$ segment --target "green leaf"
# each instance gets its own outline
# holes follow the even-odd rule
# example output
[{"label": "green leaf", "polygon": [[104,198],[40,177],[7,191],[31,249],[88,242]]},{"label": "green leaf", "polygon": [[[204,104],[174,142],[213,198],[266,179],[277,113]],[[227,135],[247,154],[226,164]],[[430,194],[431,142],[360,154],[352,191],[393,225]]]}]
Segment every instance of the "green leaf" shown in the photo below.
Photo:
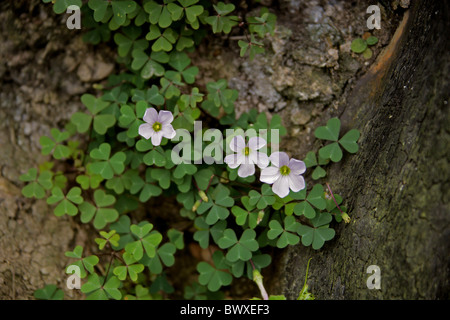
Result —
[{"label": "green leaf", "polygon": [[227,254],[226,259],[231,262],[235,262],[239,260],[248,261],[252,256],[252,252],[258,250],[259,246],[257,241],[255,240],[256,236],[256,232],[254,230],[248,229],[245,230],[238,241],[234,230],[230,229],[226,229],[223,234],[222,238],[219,239],[218,244],[221,249],[229,249]]},{"label": "green leaf", "polygon": [[119,279],[114,276],[110,277],[103,287],[102,285],[102,281],[97,274],[93,274],[89,276],[88,280],[81,288],[81,292],[88,294],[87,299],[90,300],[108,300],[110,297],[116,300],[121,300],[122,295],[119,289],[118,289],[121,283]]},{"label": "green leaf", "polygon": [[261,188],[262,189],[262,193],[261,194],[255,190],[251,190],[249,193],[249,198],[250,196],[249,203],[251,205],[255,205],[259,209],[265,209],[266,207],[274,204],[276,199],[270,185],[266,184],[263,184]]},{"label": "green leaf", "polygon": [[340,128],[341,124],[339,119],[337,118],[332,118],[330,119],[329,119],[326,126],[322,126],[318,127],[315,131],[315,135],[318,139],[334,141],[338,141],[339,137]]},{"label": "green leaf", "polygon": [[125,167],[124,163],[126,159],[126,154],[123,152],[118,152],[109,158],[111,151],[111,146],[107,143],[102,143],[99,148],[93,149],[90,153],[90,155],[93,159],[104,160],[99,162],[95,162],[91,164],[91,169],[92,173],[101,175],[105,179],[110,179],[116,174],[120,174],[124,171]]},{"label": "green leaf", "polygon": [[208,290],[214,292],[219,290],[223,286],[227,286],[231,284],[233,278],[231,274],[226,271],[227,267],[223,253],[221,251],[217,251],[213,253],[212,259],[213,257],[214,266],[213,266],[206,262],[200,262],[197,266],[197,270],[200,274],[198,280],[200,284],[207,286]]},{"label": "green leaf", "polygon": [[150,288],[150,293],[154,294],[160,291],[162,291],[168,294],[170,294],[174,292],[174,289],[167,280],[165,275],[163,274],[161,275],[159,275],[153,282]]},{"label": "green leaf", "polygon": [[362,53],[365,49],[366,51],[367,46],[367,42],[364,40],[360,38],[357,38],[353,40],[351,44],[351,50],[356,53]]},{"label": "green leaf", "polygon": [[229,210],[228,208],[234,206],[234,200],[229,196],[230,192],[228,188],[221,184],[219,184],[212,193],[210,191],[208,194],[208,198],[212,200],[207,202],[203,201],[199,207],[197,211],[200,215],[208,211],[205,222],[211,225],[215,224],[218,220],[222,220],[226,219],[229,215]]},{"label": "green leaf", "polygon": [[363,54],[362,54],[364,58],[364,59],[368,60],[368,59],[372,58],[373,54],[373,52],[370,48],[366,48],[366,50],[364,50]]},{"label": "green leaf", "polygon": [[113,16],[112,20],[114,24],[116,24],[119,26],[124,24],[126,20],[128,14],[132,13],[135,10],[136,6],[136,2],[129,0],[122,0],[120,1],[111,1],[111,4],[113,12]]},{"label": "green leaf", "polygon": [[284,229],[281,225],[277,220],[270,220],[269,225],[270,229],[267,234],[267,237],[271,240],[278,238],[277,243],[277,248],[283,248],[289,245],[296,245],[300,240],[298,236],[291,232],[296,232],[300,224],[296,222],[294,216],[287,216],[284,220]]},{"label": "green leaf", "polygon": [[315,217],[316,213],[316,212],[312,206],[307,202],[305,201],[303,201],[295,205],[294,209],[294,213],[299,216],[303,215],[308,218],[311,219]]},{"label": "green leaf", "polygon": [[78,212],[78,208],[72,203],[79,204],[83,203],[83,199],[81,196],[81,189],[77,187],[71,188],[65,197],[62,191],[59,187],[54,187],[52,190],[52,194],[47,200],[47,204],[54,204],[60,202],[55,208],[53,213],[57,216],[61,216],[67,214],[71,216],[75,216]]},{"label": "green leaf", "polygon": [[109,5],[109,2],[101,0],[89,0],[88,4],[90,9],[94,10],[94,20],[98,22],[102,20],[105,17],[107,9]]},{"label": "green leaf", "polygon": [[312,244],[312,248],[316,250],[320,249],[324,245],[325,241],[329,241],[334,237],[335,233],[334,229],[329,228],[328,225],[332,219],[331,214],[324,212],[325,213],[320,213],[313,219],[310,221],[313,223],[313,227],[302,225],[299,226],[297,232],[302,238],[302,245],[308,246]]},{"label": "green leaf", "polygon": [[78,132],[81,133],[86,133],[89,129],[92,122],[93,117],[85,113],[80,112],[76,112],[72,115],[71,120],[71,121],[76,127]]},{"label": "green leaf", "polygon": [[325,159],[330,159],[334,162],[338,162],[342,159],[343,155],[342,151],[338,143],[337,142],[333,142],[333,143],[327,145],[319,149],[319,156]]},{"label": "green leaf", "polygon": [[317,180],[326,176],[326,172],[322,167],[318,166],[314,169],[314,170],[312,174],[312,178],[315,180]]},{"label": "green leaf", "polygon": [[82,1],[80,0],[55,0],[54,3],[53,10],[56,14],[60,14],[66,12],[68,7],[72,5],[76,6],[80,9],[82,5]]},{"label": "green leaf", "polygon": [[212,182],[212,180],[214,176],[214,172],[210,169],[201,169],[194,173],[194,178],[197,185],[199,189],[205,191]]},{"label": "green leaf", "polygon": [[43,288],[42,289],[38,289],[34,292],[34,296],[36,299],[43,300],[63,300],[64,296],[64,292],[60,289],[58,289],[56,285],[47,285]]},{"label": "green leaf", "polygon": [[175,229],[172,228],[168,230],[167,234],[170,241],[176,248],[180,250],[184,249],[184,245],[183,232],[179,231]]},{"label": "green leaf", "polygon": [[71,252],[69,251],[64,253],[66,257],[73,258],[78,260],[70,265],[74,265],[80,267],[80,277],[83,278],[87,276],[86,270],[90,273],[94,273],[94,267],[99,261],[98,257],[94,255],[88,256],[83,258],[83,247],[79,246],[76,246],[74,250]]},{"label": "green leaf", "polygon": [[142,264],[133,264],[137,261],[136,260],[133,256],[126,252],[122,254],[122,256],[126,265],[124,266],[118,266],[114,268],[113,272],[118,278],[118,279],[122,281],[126,279],[127,273],[128,273],[131,280],[135,282],[138,280],[138,274],[141,273],[144,269],[144,265]]},{"label": "green leaf", "polygon": [[213,5],[218,15],[213,15],[205,18],[206,22],[211,25],[214,33],[224,32],[225,33],[230,33],[232,27],[238,24],[236,16],[225,16],[235,10],[235,6],[232,4],[224,4],[223,2],[219,2],[217,5]]},{"label": "green leaf", "polygon": [[316,184],[309,193],[306,199],[307,201],[317,208],[323,211],[326,207],[326,203],[324,197],[324,190],[322,185],[318,184]]},{"label": "green leaf", "polygon": [[355,153],[357,152],[359,147],[358,146],[357,142],[360,136],[360,132],[356,129],[352,129],[343,136],[339,141],[343,148],[350,153]]},{"label": "green leaf", "polygon": [[47,155],[53,152],[53,157],[58,160],[69,157],[71,153],[70,149],[66,146],[61,144],[60,143],[68,139],[71,133],[67,132],[62,132],[55,128],[51,129],[51,133],[53,140],[45,136],[42,136],[39,141],[41,145],[42,149],[42,154]]},{"label": "green leaf", "polygon": [[367,45],[371,46],[376,44],[377,42],[378,44],[378,38],[374,36],[370,36],[370,37],[366,39],[366,41]]},{"label": "green leaf", "polygon": [[117,219],[119,215],[116,209],[110,208],[105,208],[112,205],[116,202],[116,198],[112,195],[107,195],[103,190],[99,189],[94,192],[94,198],[96,206],[93,205],[88,202],[83,202],[79,207],[81,214],[81,220],[84,224],[90,221],[94,218],[94,227],[97,229],[101,229],[105,227],[107,223],[113,222]]}]

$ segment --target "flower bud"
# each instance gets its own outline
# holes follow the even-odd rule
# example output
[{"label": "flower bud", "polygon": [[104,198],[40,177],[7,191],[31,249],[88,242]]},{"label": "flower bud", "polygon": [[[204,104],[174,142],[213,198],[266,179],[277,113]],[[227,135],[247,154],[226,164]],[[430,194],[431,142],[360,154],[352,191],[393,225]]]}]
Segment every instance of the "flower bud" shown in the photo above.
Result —
[{"label": "flower bud", "polygon": [[199,195],[203,201],[208,202],[209,200],[205,192],[201,190],[197,193],[199,193]]},{"label": "flower bud", "polygon": [[195,212],[197,210],[201,203],[201,200],[197,200],[194,204],[192,208],[192,211]]}]

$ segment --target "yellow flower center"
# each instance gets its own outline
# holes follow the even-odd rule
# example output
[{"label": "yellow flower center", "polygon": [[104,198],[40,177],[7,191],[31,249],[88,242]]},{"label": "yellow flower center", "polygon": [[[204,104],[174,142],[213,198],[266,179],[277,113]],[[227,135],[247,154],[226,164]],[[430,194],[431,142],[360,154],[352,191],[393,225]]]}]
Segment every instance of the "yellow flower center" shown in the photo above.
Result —
[{"label": "yellow flower center", "polygon": [[153,130],[156,132],[160,131],[162,128],[162,127],[161,123],[157,122],[156,121],[153,125]]},{"label": "yellow flower center", "polygon": [[243,152],[245,156],[248,156],[250,153],[250,148],[249,147],[245,147]]},{"label": "yellow flower center", "polygon": [[288,166],[285,165],[281,167],[280,170],[281,175],[285,176],[289,175],[291,170],[290,169]]}]

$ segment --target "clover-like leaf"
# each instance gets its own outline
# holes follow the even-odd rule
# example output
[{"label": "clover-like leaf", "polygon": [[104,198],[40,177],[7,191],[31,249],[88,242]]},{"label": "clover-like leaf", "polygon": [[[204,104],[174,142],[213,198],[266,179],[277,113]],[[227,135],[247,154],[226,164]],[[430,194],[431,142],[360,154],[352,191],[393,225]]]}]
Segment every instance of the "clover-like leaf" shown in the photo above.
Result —
[{"label": "clover-like leaf", "polygon": [[56,285],[50,284],[41,289],[37,289],[34,293],[34,297],[39,300],[63,300],[64,296],[64,292],[60,289],[58,289]]},{"label": "clover-like leaf", "polygon": [[122,257],[125,263],[125,265],[115,267],[113,271],[113,272],[118,278],[118,279],[122,281],[126,279],[127,273],[132,281],[137,281],[138,277],[138,274],[142,272],[144,269],[144,265],[140,263],[136,264],[137,260],[130,254],[128,252],[124,252],[126,253],[123,253]]},{"label": "clover-like leaf", "polygon": [[198,280],[200,284],[207,286],[208,290],[214,292],[218,290],[223,286],[227,286],[231,284],[233,278],[231,274],[227,272],[228,267],[226,263],[225,257],[221,251],[217,251],[213,253],[212,258],[215,266],[213,266],[206,262],[202,261],[197,266],[197,270],[200,274]]},{"label": "clover-like leaf", "polygon": [[274,35],[276,19],[276,15],[268,12],[268,8],[262,8],[260,12],[260,17],[248,17],[249,28],[250,33],[257,33],[262,39],[268,33]]},{"label": "clover-like leaf", "polygon": [[81,292],[87,294],[87,300],[107,300],[111,298],[117,300],[121,299],[122,295],[119,289],[121,283],[119,279],[115,276],[111,276],[103,286],[103,280],[97,274],[93,274],[88,277],[88,281],[84,284],[83,284],[81,288]]},{"label": "clover-like leaf", "polygon": [[172,266],[175,262],[174,255],[176,251],[176,246],[171,243],[165,243],[156,250],[156,254],[152,258],[146,257],[142,260],[141,260],[144,264],[148,266],[150,270],[153,274],[158,274],[162,273],[163,269],[163,264],[168,267]]},{"label": "clover-like leaf", "polygon": [[81,189],[77,187],[71,188],[68,193],[64,195],[62,190],[58,187],[54,187],[52,190],[52,194],[47,200],[47,204],[52,204],[59,203],[54,210],[54,214],[57,216],[61,216],[67,214],[71,216],[75,216],[78,212],[78,208],[74,205],[76,204],[80,205],[84,201],[81,195]]},{"label": "clover-like leaf", "polygon": [[233,11],[234,11],[235,7],[233,4],[226,4],[222,2],[217,3],[219,4],[213,6],[217,13],[217,15],[213,15],[205,18],[206,22],[211,25],[214,33],[224,32],[225,33],[230,33],[232,27],[238,24],[237,17],[235,16],[226,16]]},{"label": "clover-like leaf", "polygon": [[248,50],[250,61],[252,61],[257,54],[263,53],[265,50],[263,44],[264,43],[258,42],[255,38],[253,34],[250,36],[250,40],[247,41],[241,40],[238,41],[238,44],[241,49],[240,52],[240,57],[244,57]]},{"label": "clover-like leaf", "polygon": [[79,8],[81,8],[82,4],[82,1],[80,0],[43,0],[44,4],[45,3],[52,1],[53,5],[53,11],[57,14],[65,13],[70,6],[75,6]]},{"label": "clover-like leaf", "polygon": [[[249,279],[253,279],[253,270],[255,269],[259,271],[263,268],[267,267],[271,262],[271,256],[268,254],[260,254],[256,252],[256,253],[252,255],[251,261],[244,261],[240,260],[232,264],[231,271],[234,277],[238,278],[242,276],[245,272]],[[246,268],[246,273],[245,271]]]},{"label": "clover-like leaf", "polygon": [[82,278],[86,277],[88,271],[90,274],[94,273],[94,267],[99,261],[98,257],[94,255],[83,257],[83,247],[81,246],[76,246],[74,250],[71,252],[69,251],[64,253],[66,257],[73,258],[78,260],[74,262],[69,265],[69,266],[74,265],[78,267],[80,271],[80,278]]},{"label": "clover-like leaf", "polygon": [[158,24],[161,28],[165,28],[169,27],[172,23],[173,22],[171,13],[170,12],[168,6],[164,3],[165,4],[160,4],[155,1],[150,1],[144,4],[144,9],[148,14],[149,12],[149,20],[152,25]]},{"label": "clover-like leaf", "polygon": [[223,236],[223,233],[227,226],[226,220],[222,220],[211,226],[205,222],[204,217],[197,217],[194,222],[194,224],[197,230],[194,234],[194,239],[199,243],[200,247],[204,249],[208,248],[210,241],[210,236],[212,237],[215,243],[217,243],[219,239]]},{"label": "clover-like leaf", "polygon": [[219,184],[213,191],[208,193],[208,199],[212,199],[207,202],[203,201],[198,208],[197,213],[202,214],[208,211],[205,221],[210,225],[214,225],[217,221],[226,219],[230,213],[228,208],[234,206],[234,200],[229,196],[230,192],[228,188],[221,184]]},{"label": "clover-like leaf", "polygon": [[339,119],[337,118],[333,118],[329,119],[326,126],[322,126],[318,127],[315,131],[315,135],[318,139],[334,141],[338,141],[339,137],[341,123]]},{"label": "clover-like leaf", "polygon": [[168,230],[167,235],[171,243],[174,244],[175,247],[180,250],[184,248],[184,245],[183,232],[180,231],[173,228],[172,228]]},{"label": "clover-like leaf", "polygon": [[295,233],[300,225],[293,216],[287,216],[284,220],[284,227],[282,227],[280,223],[276,220],[270,220],[269,225],[270,229],[267,234],[267,237],[271,240],[278,238],[277,243],[277,248],[284,248],[288,245],[296,245],[300,239]]},{"label": "clover-like leaf", "polygon": [[343,155],[341,148],[341,145],[346,150],[351,153],[356,153],[358,150],[358,146],[356,142],[359,138],[360,132],[355,129],[351,130],[340,139],[339,138],[340,128],[341,124],[339,118],[331,118],[327,123],[327,125],[319,127],[315,130],[315,136],[320,139],[333,141],[334,142],[323,147],[319,151],[319,158],[326,159],[331,159],[331,161],[336,162],[340,161],[342,159]]},{"label": "clover-like leaf", "polygon": [[353,129],[349,131],[339,140],[340,146],[341,144],[343,148],[350,153],[355,153],[357,152],[359,147],[358,146],[357,142],[360,136],[360,132],[356,129]]},{"label": "clover-like leaf", "polygon": [[238,240],[235,233],[231,228],[224,230],[222,238],[219,239],[218,244],[220,248],[224,249],[228,249],[226,259],[231,262],[235,262],[239,260],[248,261],[252,256],[252,252],[258,250],[259,246],[256,240],[256,232],[250,229],[246,229],[241,236],[242,237]]},{"label": "clover-like leaf", "polygon": [[105,179],[110,179],[116,174],[120,174],[124,171],[125,167],[124,163],[126,159],[126,154],[123,152],[116,152],[110,159],[111,150],[111,146],[107,143],[103,143],[97,148],[92,150],[90,153],[91,158],[102,161],[91,163],[91,169],[92,173],[101,175]]},{"label": "clover-like leaf", "polygon": [[145,250],[145,252],[149,258],[153,258],[156,253],[156,249],[162,240],[162,235],[157,231],[150,231],[153,229],[153,225],[147,222],[137,225],[131,225],[130,229],[133,234],[139,239],[133,242],[128,243],[125,247],[125,251],[130,253],[136,260],[141,260]]},{"label": "clover-like leaf", "polygon": [[258,216],[259,212],[256,210],[255,212],[255,206],[250,204],[250,199],[247,195],[241,198],[242,205],[243,203],[244,208],[237,206],[233,206],[231,210],[233,214],[236,218],[236,223],[241,226],[244,226],[248,221],[248,226],[252,229],[254,229],[258,224]]},{"label": "clover-like leaf", "polygon": [[38,178],[38,170],[35,168],[30,168],[28,172],[24,174],[19,177],[20,180],[26,182],[30,182],[22,188],[22,194],[26,197],[30,198],[34,197],[37,199],[41,199],[45,197],[46,191],[52,188],[53,184],[52,180],[53,176],[52,172],[47,170],[41,172]]},{"label": "clover-like leaf", "polygon": [[42,154],[47,155],[52,153],[53,157],[58,160],[70,157],[71,151],[69,147],[65,145],[61,144],[61,143],[69,138],[70,134],[69,132],[62,132],[55,128],[51,128],[51,133],[52,139],[46,136],[41,136],[39,141],[41,145],[42,149]]},{"label": "clover-like leaf", "polygon": [[95,241],[99,246],[99,250],[104,250],[103,249],[107,243],[111,243],[111,246],[115,247],[119,246],[120,236],[120,235],[116,233],[116,230],[111,230],[110,232],[100,231],[100,236],[101,234],[102,238],[96,238]]},{"label": "clover-like leaf", "polygon": [[104,110],[111,104],[103,99],[97,98],[90,94],[84,94],[81,98],[81,100],[88,110],[89,110],[90,114],[79,112],[74,113],[71,118],[71,122],[76,126],[79,133],[84,133],[88,131],[93,122],[93,127],[96,132],[101,135],[104,135],[109,128],[113,126],[116,122],[116,118],[111,114],[106,114],[100,113]]},{"label": "clover-like leaf", "polygon": [[117,219],[119,215],[116,209],[108,207],[112,206],[116,202],[116,198],[112,195],[106,194],[103,190],[99,189],[94,192],[95,206],[87,201],[83,202],[79,207],[81,214],[81,221],[86,224],[94,218],[94,227],[97,229],[101,229],[105,227],[109,223],[113,222]]},{"label": "clover-like leaf", "polygon": [[274,194],[271,187],[267,184],[263,184],[261,188],[261,193],[258,192],[252,189],[249,193],[249,204],[251,205],[255,205],[259,209],[265,209],[266,207],[274,204],[276,199],[275,198]]},{"label": "clover-like leaf", "polygon": [[324,198],[324,190],[322,185],[316,184],[309,193],[305,200],[298,203],[294,206],[293,211],[296,215],[300,216],[303,215],[309,219],[313,219],[316,214],[314,207],[323,210],[326,208],[326,202]]},{"label": "clover-like leaf", "polygon": [[142,48],[138,48],[134,50],[133,49],[132,54],[133,60],[131,66],[132,69],[136,71],[140,71],[141,77],[145,79],[149,79],[155,76],[159,77],[165,74],[165,69],[163,64],[168,62],[169,58],[166,52],[158,51],[160,52],[153,51],[149,56]]},{"label": "clover-like leaf", "polygon": [[320,249],[324,245],[325,241],[331,240],[335,235],[335,230],[328,227],[330,222],[331,222],[332,218],[331,214],[327,212],[319,212],[314,219],[311,220],[313,227],[305,225],[300,225],[297,230],[297,232],[302,238],[302,245],[308,246],[312,244],[312,248],[316,250]]}]

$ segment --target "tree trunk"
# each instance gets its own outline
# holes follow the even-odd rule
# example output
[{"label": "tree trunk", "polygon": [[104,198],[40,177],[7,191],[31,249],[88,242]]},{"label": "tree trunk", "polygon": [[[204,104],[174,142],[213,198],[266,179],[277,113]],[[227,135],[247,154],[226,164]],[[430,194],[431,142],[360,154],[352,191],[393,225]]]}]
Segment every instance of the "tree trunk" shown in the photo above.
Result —
[{"label": "tree trunk", "polygon": [[[300,246],[291,247],[282,254],[282,262],[278,267],[277,276],[271,278],[271,284],[291,299],[296,298],[304,283],[307,260],[311,258],[308,282],[310,291],[320,299],[449,299],[449,250],[450,246],[449,177],[450,142],[448,98],[449,78],[448,32],[450,27],[449,3],[445,1],[418,0],[412,2],[389,45],[358,83],[351,92],[346,105],[339,109],[337,114],[346,128],[359,128],[362,134],[359,141],[360,149],[356,155],[345,158],[342,164],[332,167],[328,175],[332,190],[347,199],[351,223],[338,225],[336,238],[318,251]],[[366,271],[371,264],[380,267],[381,289],[368,289],[367,279],[372,275]]]}]

